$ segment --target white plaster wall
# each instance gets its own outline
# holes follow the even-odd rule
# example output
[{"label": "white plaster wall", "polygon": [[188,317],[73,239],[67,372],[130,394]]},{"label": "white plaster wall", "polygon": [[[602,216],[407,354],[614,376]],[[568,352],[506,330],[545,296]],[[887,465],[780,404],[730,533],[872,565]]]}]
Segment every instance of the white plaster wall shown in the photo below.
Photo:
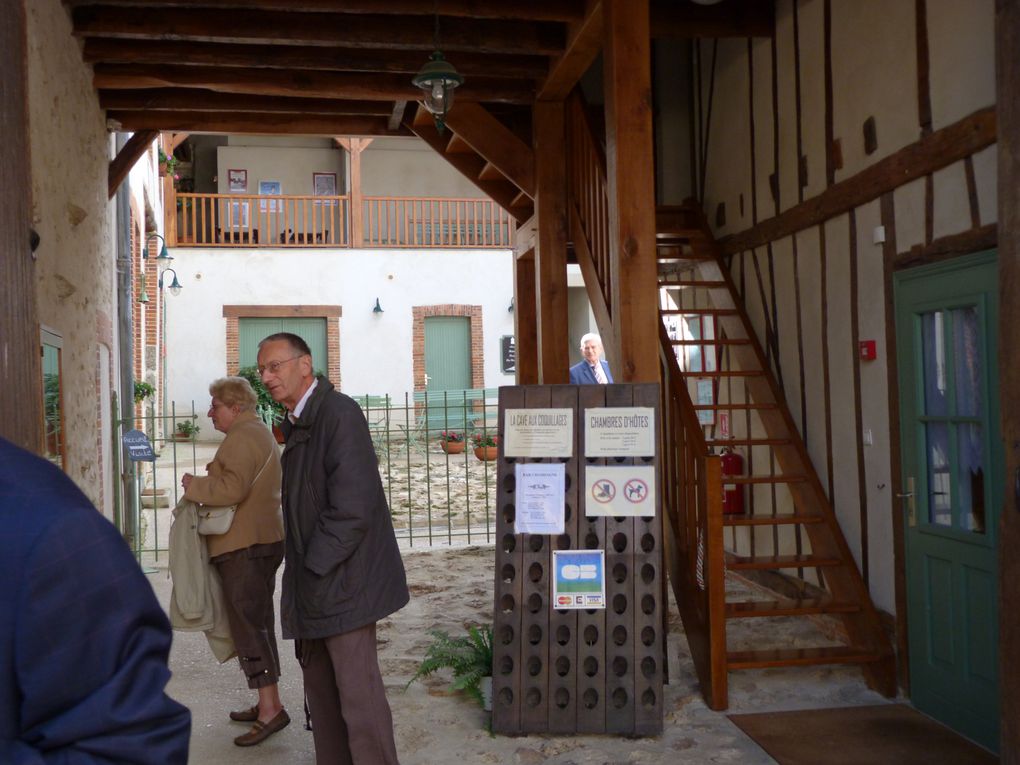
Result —
[{"label": "white plaster wall", "polygon": [[480,190],[457,171],[424,142],[416,138],[376,138],[362,154],[361,164],[362,190],[365,196],[380,196],[478,198],[483,196]]},{"label": "white plaster wall", "polygon": [[243,169],[247,171],[247,194],[258,194],[260,181],[280,181],[283,195],[313,195],[313,173],[336,173],[337,193],[341,195],[345,191],[344,160],[345,153],[342,149],[329,147],[331,139],[288,139],[284,141],[270,137],[247,137],[247,142],[231,135],[230,144],[217,148],[217,193],[229,194],[228,169]]},{"label": "white plaster wall", "polygon": [[[882,0],[854,0],[832,3],[832,58],[834,105],[833,111],[834,137],[841,140],[844,166],[835,172],[837,181],[853,175],[874,162],[917,140],[920,133],[917,102],[917,67],[915,36],[915,4],[911,2]],[[875,116],[878,148],[872,155],[865,155],[862,127],[868,116]]]},{"label": "white plaster wall", "polygon": [[995,67],[994,0],[927,0],[927,24],[929,45],[931,101],[933,128],[937,130],[995,102]]},{"label": "white plaster wall", "polygon": [[[184,288],[180,296],[167,298],[168,389],[170,398],[180,407],[190,407],[192,399],[202,413],[208,402],[208,383],[226,373],[226,322],[222,314],[222,305],[341,305],[340,342],[341,390],[351,394],[388,394],[401,397],[412,388],[412,307],[445,304],[482,305],[485,387],[513,384],[515,378],[500,371],[499,337],[514,333],[514,314],[507,310],[513,293],[513,264],[511,251],[486,250],[429,252],[392,250],[351,251],[231,250],[174,249],[175,266]],[[371,312],[377,296],[384,311],[381,315]],[[210,423],[202,424],[203,437],[214,433]]]},{"label": "white plaster wall", "polygon": [[[73,39],[68,13],[58,0],[37,0],[26,4],[28,52],[28,105],[32,184],[32,221],[40,237],[36,268],[39,321],[63,336],[62,369],[68,473],[94,503],[102,504],[100,402],[101,374],[109,378],[108,363],[100,367],[98,323],[104,318],[115,323],[113,209],[107,198],[110,143],[92,84],[91,68],[82,63],[79,46],[68,42]],[[34,392],[17,392],[21,395],[38,395]]]}]

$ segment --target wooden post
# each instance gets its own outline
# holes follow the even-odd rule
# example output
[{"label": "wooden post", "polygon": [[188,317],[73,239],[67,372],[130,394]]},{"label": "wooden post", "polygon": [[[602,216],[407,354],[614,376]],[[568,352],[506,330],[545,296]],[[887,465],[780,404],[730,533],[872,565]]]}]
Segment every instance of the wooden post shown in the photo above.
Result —
[{"label": "wooden post", "polygon": [[336,140],[343,148],[347,150],[350,162],[350,187],[349,191],[350,209],[350,241],[349,246],[357,248],[364,246],[364,219],[362,197],[361,172],[361,155],[373,139],[345,138],[336,138]]},{"label": "wooden post", "polygon": [[[36,275],[30,246],[31,218],[31,179],[27,125],[27,72],[26,21],[24,0],[3,3],[4,20],[0,27],[0,49],[5,51],[5,64],[0,71],[0,176],[4,179],[0,209],[0,328],[0,387],[5,393],[0,398],[0,435],[18,445],[39,453],[43,440],[43,426],[40,343],[36,303]],[[54,242],[41,244],[52,247]]]},{"label": "wooden post", "polygon": [[539,377],[538,348],[536,333],[536,291],[535,264],[532,250],[515,259],[515,312],[514,317],[515,327],[516,377],[517,385],[534,384],[538,383]]},{"label": "wooden post", "polygon": [[1020,654],[1020,623],[1015,612],[1020,598],[1020,556],[1016,555],[1020,540],[1020,499],[1015,481],[1020,480],[1020,409],[1014,404],[1020,386],[1020,305],[1016,298],[1020,285],[1020,127],[1020,106],[1016,95],[1020,86],[1020,0],[996,0],[997,89],[996,102],[998,133],[998,196],[999,324],[999,395],[1006,473],[1005,499],[1000,521],[999,552],[999,622],[1000,751],[1002,764],[1013,765],[1020,763]]},{"label": "wooden post", "polygon": [[569,364],[566,253],[567,226],[566,189],[565,112],[564,103],[560,102],[538,102],[533,106],[536,177],[536,216],[538,225],[535,261],[538,350],[538,381],[544,384],[567,383]]},{"label": "wooden post", "polygon": [[[168,248],[178,245],[177,214],[177,207],[176,190],[174,186],[172,174],[168,171],[162,178],[164,227],[163,232]],[[160,140],[161,148],[168,157],[172,155],[173,140],[172,135],[165,132],[160,134]],[[202,235],[197,232],[193,232],[193,241],[202,241]]]},{"label": "wooden post", "polygon": [[612,315],[616,332],[615,347],[606,351],[618,382],[658,382],[657,271],[655,244],[655,213],[653,139],[652,135],[649,9],[647,2],[632,3],[627,0],[604,0],[604,78],[607,142],[607,178],[609,190],[610,268],[612,287]]}]

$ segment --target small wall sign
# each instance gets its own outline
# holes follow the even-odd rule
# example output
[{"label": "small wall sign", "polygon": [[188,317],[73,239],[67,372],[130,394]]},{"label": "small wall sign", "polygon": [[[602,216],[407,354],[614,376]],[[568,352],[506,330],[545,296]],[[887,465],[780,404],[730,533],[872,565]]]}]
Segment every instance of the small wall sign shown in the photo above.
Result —
[{"label": "small wall sign", "polygon": [[129,459],[133,461],[156,461],[156,455],[151,444],[145,434],[139,430],[131,430],[124,433],[122,437],[122,443],[127,450]]},{"label": "small wall sign", "polygon": [[604,609],[606,604],[603,550],[553,550],[553,563],[554,567],[552,609]]}]

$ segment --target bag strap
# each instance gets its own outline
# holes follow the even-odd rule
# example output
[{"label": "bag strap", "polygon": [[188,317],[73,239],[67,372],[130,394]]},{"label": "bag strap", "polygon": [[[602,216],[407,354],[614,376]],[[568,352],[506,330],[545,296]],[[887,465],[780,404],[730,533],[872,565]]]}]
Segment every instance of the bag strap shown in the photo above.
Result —
[{"label": "bag strap", "polygon": [[252,482],[253,487],[263,472],[270,462],[273,454],[272,449],[275,449],[275,446],[273,446],[265,462],[256,475]]}]

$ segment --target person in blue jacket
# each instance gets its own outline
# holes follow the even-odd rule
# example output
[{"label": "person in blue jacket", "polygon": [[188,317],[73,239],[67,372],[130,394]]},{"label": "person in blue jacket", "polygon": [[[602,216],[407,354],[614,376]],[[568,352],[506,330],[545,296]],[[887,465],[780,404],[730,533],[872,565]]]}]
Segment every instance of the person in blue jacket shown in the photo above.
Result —
[{"label": "person in blue jacket", "polygon": [[569,383],[574,385],[587,384],[605,384],[612,383],[613,379],[608,362],[600,359],[603,349],[601,339],[597,334],[587,333],[580,338],[580,349],[584,360],[569,368]]},{"label": "person in blue jacket", "polygon": [[170,625],[149,584],[122,538],[64,473],[55,466],[0,438],[0,764],[13,765],[186,764],[191,724],[190,711],[167,696],[164,689],[170,675],[167,662],[171,641]]}]

